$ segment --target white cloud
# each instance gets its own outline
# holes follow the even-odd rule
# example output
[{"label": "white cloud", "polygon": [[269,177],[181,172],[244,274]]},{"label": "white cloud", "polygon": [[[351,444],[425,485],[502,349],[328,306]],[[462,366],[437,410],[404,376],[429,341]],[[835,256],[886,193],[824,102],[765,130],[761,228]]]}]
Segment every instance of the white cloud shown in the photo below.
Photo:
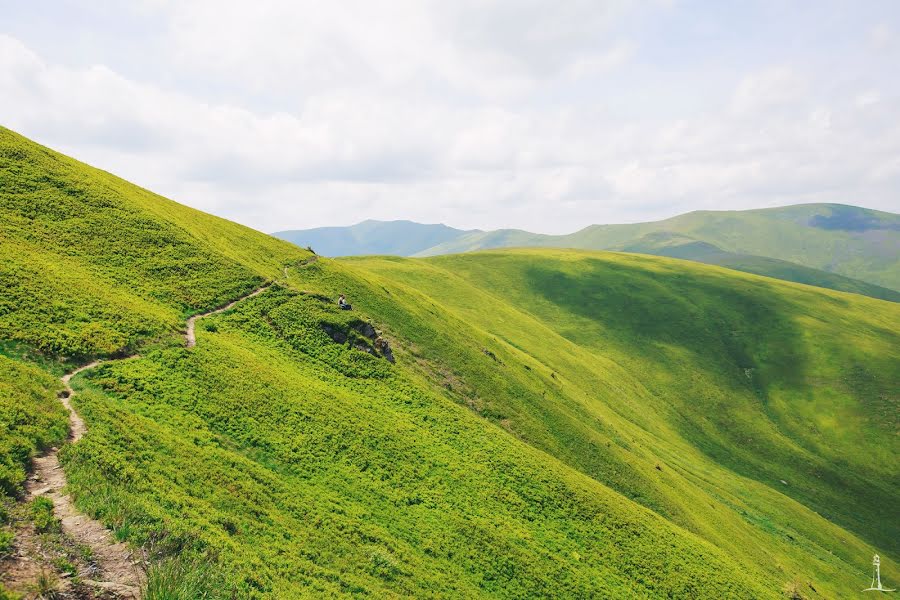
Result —
[{"label": "white cloud", "polygon": [[880,23],[872,28],[869,33],[869,39],[872,46],[877,50],[882,50],[887,48],[893,43],[895,38],[893,30],[885,23]]},{"label": "white cloud", "polygon": [[[422,2],[314,4],[259,0],[250,5],[200,1],[147,0],[139,6],[141,20],[161,26],[139,38],[159,38],[161,78],[147,70],[114,69],[115,47],[107,49],[108,62],[50,59],[41,49],[41,40],[0,35],[0,111],[7,126],[182,202],[267,230],[348,223],[368,218],[404,218],[469,227],[519,227],[558,233],[593,223],[656,218],[698,208],[738,208],[801,201],[843,201],[896,209],[900,125],[897,87],[865,66],[836,72],[785,53],[783,60],[722,72],[697,66],[717,58],[679,53],[632,23],[647,4],[581,2]],[[675,19],[678,6],[651,9]]]},{"label": "white cloud", "polygon": [[732,100],[732,109],[738,113],[743,113],[775,110],[796,105],[798,100],[804,97],[809,92],[806,84],[798,74],[791,68],[782,66],[775,66],[745,76],[737,87]]}]

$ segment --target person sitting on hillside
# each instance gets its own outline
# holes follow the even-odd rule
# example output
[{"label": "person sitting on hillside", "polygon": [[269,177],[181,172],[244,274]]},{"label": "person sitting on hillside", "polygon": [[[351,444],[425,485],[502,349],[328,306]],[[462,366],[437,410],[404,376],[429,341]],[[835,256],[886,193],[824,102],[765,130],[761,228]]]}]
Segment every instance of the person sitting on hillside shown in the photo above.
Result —
[{"label": "person sitting on hillside", "polygon": [[344,294],[341,294],[339,297],[338,302],[340,309],[345,310],[352,310],[352,306],[348,303],[346,301]]}]

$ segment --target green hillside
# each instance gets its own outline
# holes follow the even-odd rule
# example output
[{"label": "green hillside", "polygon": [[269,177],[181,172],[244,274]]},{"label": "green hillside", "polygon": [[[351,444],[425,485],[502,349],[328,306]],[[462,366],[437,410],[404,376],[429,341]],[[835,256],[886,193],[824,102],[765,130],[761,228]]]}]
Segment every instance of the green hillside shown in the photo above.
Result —
[{"label": "green hillside", "polygon": [[[30,455],[63,438],[61,412],[52,402],[62,371],[93,357],[139,356],[106,362],[74,378],[74,405],[88,425],[86,436],[60,453],[76,505],[148,553],[151,598],[435,597],[846,598],[867,583],[871,554],[880,552],[886,582],[900,580],[896,517],[900,305],[665,258],[555,250],[501,251],[423,260],[394,258],[318,259],[295,246],[173,203],[0,129],[0,280],[9,292],[0,303],[0,393],[0,446],[13,449],[3,461],[5,493],[17,495]],[[196,347],[184,348],[185,317],[224,304],[271,280],[270,289],[198,324]],[[180,596],[152,591],[173,581],[193,579]],[[346,292],[356,310],[340,311],[330,298]],[[377,331],[390,342],[395,362],[388,360]]]},{"label": "green hillside", "polygon": [[627,252],[640,253],[677,258],[721,266],[736,270],[793,282],[840,291],[854,293],[889,301],[900,302],[900,292],[823,270],[806,267],[799,264],[767,257],[726,252],[711,244],[676,234],[665,232],[657,232],[645,236],[621,249]]},{"label": "green hillside", "polygon": [[719,252],[777,259],[842,275],[900,292],[900,215],[838,204],[806,204],[767,209],[739,211],[696,211],[661,221],[624,225],[593,225],[573,234],[557,236],[534,234],[517,230],[469,233],[415,254],[420,257],[504,247],[552,247],[609,250],[622,250],[629,247],[655,245],[654,236],[677,237],[684,241],[713,245]]},{"label": "green hillside", "polygon": [[390,255],[423,257],[488,249],[519,247],[550,247],[624,251],[682,258],[789,281],[900,302],[900,215],[841,205],[810,204],[751,211],[700,211],[657,222],[622,225],[595,225],[570,235],[552,236],[511,229],[491,231],[464,231],[440,225],[425,225],[408,221],[366,221],[350,227],[334,227],[278,232],[273,235],[304,247],[310,245],[324,256]]}]

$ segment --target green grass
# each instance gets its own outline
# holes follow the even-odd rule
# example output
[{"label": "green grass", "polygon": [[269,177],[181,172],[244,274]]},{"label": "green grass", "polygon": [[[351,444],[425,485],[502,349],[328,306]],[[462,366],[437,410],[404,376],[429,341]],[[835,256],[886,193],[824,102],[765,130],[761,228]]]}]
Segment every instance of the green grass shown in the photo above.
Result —
[{"label": "green grass", "polygon": [[37,368],[0,355],[0,501],[6,496],[17,496],[22,492],[27,468],[36,453],[63,440],[67,433],[67,413],[54,396],[62,386],[56,378]]},{"label": "green grass", "polygon": [[[668,259],[591,252],[519,250],[415,260],[379,257],[307,261],[308,253],[252,231],[187,209],[5,132],[0,132],[4,253],[11,258],[0,272],[22,302],[0,305],[0,357],[17,398],[32,397],[31,430],[0,434],[0,444],[19,435],[34,449],[65,436],[64,415],[53,399],[63,363],[140,348],[139,357],[105,363],[76,377],[74,404],[89,426],[86,436],[60,453],[77,506],[153,556],[147,598],[447,597],[784,598],[787,589],[810,598],[846,597],[866,582],[872,553],[882,554],[886,581],[897,580],[897,409],[899,305]],[[186,349],[179,334],[186,315],[223,304],[264,281],[278,280],[268,291],[198,323],[196,348]],[[391,342],[396,365],[372,352],[369,321]],[[332,300],[345,292],[356,310],[340,312]]]},{"label": "green grass", "polygon": [[47,496],[38,496],[31,504],[31,518],[34,524],[36,530],[40,533],[45,533],[58,532],[60,528],[60,522],[55,516],[53,510],[53,502]]},{"label": "green grass", "polygon": [[50,354],[83,357],[132,352],[140,342],[167,335],[181,326],[184,315],[219,306],[281,273],[284,264],[307,257],[308,252],[241,226],[176,204],[113,176],[43,148],[6,129],[0,128],[0,277],[0,338],[20,342]]},{"label": "green grass", "polygon": [[[665,255],[670,239],[711,246],[721,253],[776,259],[804,267],[831,272],[900,292],[900,262],[896,258],[900,249],[900,215],[845,205],[829,204],[806,204],[767,209],[740,211],[698,211],[655,222],[620,225],[593,225],[572,234],[555,236],[512,230],[464,233],[456,239],[419,252],[416,256],[429,256],[491,248],[532,246],[605,250],[630,250]],[[780,268],[763,274],[776,277],[792,274]],[[827,277],[816,276],[825,283],[831,281]],[[757,263],[757,268],[770,266]]]},{"label": "green grass", "polygon": [[201,560],[188,560],[177,558],[167,558],[153,565],[147,575],[147,581],[143,595],[144,600],[228,600],[233,597],[229,592],[223,576],[208,562]]},{"label": "green grass", "polygon": [[[83,441],[65,452],[64,460],[80,504],[135,540],[217,553],[239,594],[286,597],[363,593],[436,596],[610,595],[646,598],[666,590],[683,595],[710,596],[723,589],[744,597],[766,596],[736,565],[711,546],[495,428],[471,412],[439,396],[401,368],[345,344],[335,344],[317,323],[338,324],[349,316],[313,297],[278,288],[247,302],[227,316],[217,317],[217,332],[200,332],[196,350],[164,349],[138,359],[102,365],[87,377],[91,386],[75,399],[93,426]],[[643,566],[653,571],[631,579]]]},{"label": "green grass", "polygon": [[[766,530],[777,524],[776,540],[754,542],[771,553],[778,538],[794,543],[802,530],[810,545],[840,552],[843,537],[822,538],[814,511],[852,530],[861,538],[897,554],[897,525],[891,514],[898,482],[897,454],[898,312],[896,305],[661,259],[541,250],[440,257],[423,262],[389,258],[353,259],[345,262],[365,272],[371,286],[353,291],[367,311],[401,327],[396,333],[413,341],[425,359],[441,362],[454,378],[475,384],[458,399],[529,441],[664,515],[755,562],[766,561],[734,531],[722,527],[720,507],[698,498],[697,490],[671,489],[654,475],[655,465],[691,472],[687,481],[718,497],[734,474],[766,485],[765,491],[740,478],[731,484],[731,493],[755,507],[725,501],[742,519]],[[699,467],[715,469],[707,482],[696,481]],[[479,350],[489,348],[502,362],[500,369]],[[785,494],[811,511],[780,500]],[[381,285],[391,292],[389,299],[375,292]]]}]

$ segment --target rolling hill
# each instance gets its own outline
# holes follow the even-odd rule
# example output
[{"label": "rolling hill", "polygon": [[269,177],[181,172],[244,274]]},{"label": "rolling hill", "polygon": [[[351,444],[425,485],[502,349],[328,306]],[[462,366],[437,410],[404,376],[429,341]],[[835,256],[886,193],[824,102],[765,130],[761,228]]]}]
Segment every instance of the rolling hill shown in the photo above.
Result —
[{"label": "rolling hill", "polygon": [[[277,237],[305,246],[308,240],[314,240],[327,256],[371,254],[388,254],[423,257],[505,247],[551,247],[621,251],[674,257],[723,266],[741,271],[894,301],[900,301],[900,215],[843,205],[809,204],[751,211],[700,211],[657,222],[622,225],[594,225],[572,234],[557,236],[536,234],[521,230],[473,231],[456,230],[440,225],[423,225],[407,222],[368,222],[352,227],[275,233]],[[432,230],[441,233],[431,238]],[[402,246],[396,238],[404,239]]]},{"label": "rolling hill", "polygon": [[[75,505],[145,553],[149,573],[145,598],[451,597],[770,598],[846,598],[867,583],[872,553],[881,553],[885,581],[900,579],[897,518],[900,305],[663,257],[554,249],[504,250],[420,259],[373,256],[332,261],[244,227],[191,210],[0,129],[0,340],[0,448],[5,448],[2,543],[28,529],[19,493],[31,458],[66,437],[58,376],[97,357],[107,360],[73,378],[73,404],[88,425],[84,438],[59,453]],[[195,347],[184,346],[185,318],[245,297],[233,307],[198,321]],[[341,312],[331,299],[346,292],[355,310]],[[0,579],[9,573],[15,553],[0,561]]]},{"label": "rolling hill", "polygon": [[410,256],[436,245],[454,240],[467,232],[438,224],[421,224],[410,221],[382,221],[368,220],[349,227],[327,227],[304,230],[291,230],[278,232],[273,235],[302,247],[312,247],[318,254],[331,257],[353,255],[384,254]]},{"label": "rolling hill", "polygon": [[691,243],[709,244],[722,252],[784,260],[803,266],[835,273],[895,290],[900,290],[900,215],[839,204],[806,204],[776,208],[740,211],[696,211],[661,221],[626,225],[593,225],[570,235],[548,236],[513,230],[468,233],[453,241],[438,244],[416,254],[425,256],[501,247],[538,246],[607,250],[623,250],[627,248],[659,249]]}]

